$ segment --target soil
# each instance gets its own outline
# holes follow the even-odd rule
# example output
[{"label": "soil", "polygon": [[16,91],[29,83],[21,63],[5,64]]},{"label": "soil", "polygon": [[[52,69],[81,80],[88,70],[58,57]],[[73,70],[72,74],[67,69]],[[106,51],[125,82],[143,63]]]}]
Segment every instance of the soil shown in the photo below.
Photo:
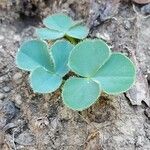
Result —
[{"label": "soil", "polygon": [[[129,1],[111,0],[82,0],[78,1],[74,0],[13,0],[2,0],[0,3],[0,149],[5,150],[150,150],[150,65],[150,8],[149,4],[140,5]],[[72,111],[64,106],[60,95],[61,89],[51,94],[40,95],[33,92],[28,83],[28,73],[17,68],[15,64],[15,55],[22,41],[35,37],[34,32],[34,28],[42,25],[41,18],[56,12],[65,12],[75,19],[82,19],[90,29],[89,38],[102,38],[109,44],[113,51],[118,51],[124,53],[133,60],[136,65],[137,71],[137,79],[134,86],[129,92],[114,96],[103,94],[95,104],[85,111],[80,112]]]}]

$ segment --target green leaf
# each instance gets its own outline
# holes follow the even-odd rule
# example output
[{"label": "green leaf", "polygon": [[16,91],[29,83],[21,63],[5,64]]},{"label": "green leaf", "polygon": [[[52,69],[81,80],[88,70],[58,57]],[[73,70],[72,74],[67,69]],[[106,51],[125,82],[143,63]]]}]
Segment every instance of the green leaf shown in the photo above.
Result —
[{"label": "green leaf", "polygon": [[41,39],[46,40],[54,40],[60,38],[62,38],[64,35],[64,33],[57,31],[46,28],[37,28],[36,31],[37,37],[38,35]]},{"label": "green leaf", "polygon": [[43,20],[43,23],[47,28],[60,31],[64,32],[68,30],[72,25],[73,24],[73,20],[68,16],[62,13],[58,13],[47,17]]},{"label": "green leaf", "polygon": [[53,74],[44,69],[45,68],[39,67],[41,68],[36,68],[30,75],[30,83],[32,88],[34,92],[41,93],[49,93],[54,91],[58,89],[62,82],[62,78],[59,76],[55,74]]},{"label": "green leaf", "polygon": [[104,91],[105,92],[109,94],[116,94],[124,92],[128,90],[132,85],[135,79],[135,68],[133,64],[130,59],[123,55],[124,54],[117,53],[113,53],[110,58],[98,71],[93,78],[93,80],[97,81],[101,86]]},{"label": "green leaf", "polygon": [[104,41],[96,39],[97,40],[86,40],[81,42],[75,46],[70,55],[69,62],[69,66],[71,69],[73,71],[81,76],[88,77],[90,77],[97,72],[97,71],[108,59],[110,55],[110,50],[106,43]]},{"label": "green leaf", "polygon": [[53,72],[54,70],[53,62],[50,56],[48,51],[48,47],[46,43],[40,40],[29,40],[31,41],[27,41],[22,44],[18,52],[17,53],[16,59],[16,63],[19,68],[24,70],[31,71],[35,69],[40,66],[45,68],[50,71]]},{"label": "green leaf", "polygon": [[89,107],[94,103],[95,103],[99,96],[101,92],[101,89],[97,83],[89,79],[83,78],[71,77],[73,78],[68,79],[64,85],[63,87],[62,96],[64,104],[68,107],[74,110],[76,110],[80,111],[85,109]]},{"label": "green leaf", "polygon": [[97,83],[91,80],[85,78],[81,78],[73,77],[69,79],[68,79],[65,83],[62,90],[62,96],[64,104],[68,107],[74,110],[76,110],[80,111],[85,109],[89,107],[94,103],[95,103],[99,96],[101,91],[101,89]]},{"label": "green leaf", "polygon": [[67,41],[63,40],[60,40],[56,42],[55,41],[54,45],[51,46],[51,51],[50,49],[51,54],[54,59],[55,65],[55,72],[61,76],[63,76],[67,73],[69,72],[69,67],[67,66],[69,55],[72,49],[73,49],[73,45],[71,44]]},{"label": "green leaf", "polygon": [[47,17],[43,20],[43,24],[48,28],[44,28],[38,29],[37,28],[36,33],[41,39],[48,40],[53,40],[61,38],[66,35],[74,38],[81,39],[85,38],[88,34],[89,33],[89,29],[85,26],[82,25],[82,21],[73,21],[72,18],[62,13],[58,13]]},{"label": "green leaf", "polygon": [[80,24],[79,24],[77,25],[76,25],[72,27],[68,30],[66,34],[70,36],[71,37],[73,37],[79,39],[85,39],[83,38],[87,37],[88,33],[89,33],[89,29],[87,27]]}]

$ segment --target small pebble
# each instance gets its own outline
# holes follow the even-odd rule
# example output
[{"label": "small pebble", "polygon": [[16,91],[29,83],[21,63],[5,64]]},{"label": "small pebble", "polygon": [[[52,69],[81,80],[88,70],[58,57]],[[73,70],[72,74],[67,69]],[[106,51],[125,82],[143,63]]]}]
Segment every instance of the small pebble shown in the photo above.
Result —
[{"label": "small pebble", "polygon": [[13,39],[17,41],[20,41],[20,36],[18,35],[14,35],[14,38]]},{"label": "small pebble", "polygon": [[22,75],[22,73],[19,72],[17,73],[13,76],[13,80],[17,83],[21,83],[22,79],[21,81]]},{"label": "small pebble", "polygon": [[3,83],[3,77],[0,77],[0,83]]},{"label": "small pebble", "polygon": [[5,97],[6,96],[2,93],[0,93],[0,100],[4,99]]},{"label": "small pebble", "polygon": [[128,31],[131,27],[131,25],[130,21],[126,20],[127,21],[124,21],[126,31],[127,29]]},{"label": "small pebble", "polygon": [[36,118],[32,120],[34,128],[35,126],[36,128],[37,129],[41,130],[42,129],[46,129],[48,127],[49,123],[49,122],[48,118],[44,116],[45,117],[42,117]]},{"label": "small pebble", "polygon": [[4,38],[5,37],[0,35],[0,40],[3,40]]},{"label": "small pebble", "polygon": [[21,95],[17,94],[15,97],[15,102],[17,107],[18,106],[19,107],[22,103],[22,102],[21,98],[22,100]]},{"label": "small pebble", "polygon": [[110,41],[110,37],[109,34],[105,33],[101,34],[102,33],[96,33],[96,37],[99,38],[101,38],[107,41],[108,43]]},{"label": "small pebble", "polygon": [[6,93],[10,91],[10,88],[7,86],[3,88],[4,92],[6,92]]},{"label": "small pebble", "polygon": [[5,76],[0,77],[0,83],[2,83],[6,81],[9,81],[8,75],[3,75]]}]

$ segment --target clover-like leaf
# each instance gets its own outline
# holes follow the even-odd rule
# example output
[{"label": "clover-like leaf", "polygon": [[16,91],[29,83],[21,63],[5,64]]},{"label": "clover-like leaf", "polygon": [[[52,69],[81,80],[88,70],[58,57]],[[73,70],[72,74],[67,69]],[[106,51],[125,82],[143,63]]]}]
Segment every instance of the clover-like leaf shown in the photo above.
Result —
[{"label": "clover-like leaf", "polygon": [[62,13],[58,13],[47,17],[43,20],[43,23],[47,28],[36,29],[36,34],[42,39],[47,40],[54,40],[60,38],[64,37],[62,36],[67,36],[79,39],[83,39],[84,38],[88,35],[89,31],[89,30],[86,26],[82,25],[82,22],[80,21],[74,21],[68,16]]},{"label": "clover-like leaf", "polygon": [[37,68],[38,67],[43,67],[52,72],[53,72],[54,69],[53,62],[50,56],[48,51],[48,47],[46,43],[40,40],[29,40],[31,41],[27,41],[22,44],[18,52],[17,53],[16,59],[16,63],[19,68],[24,70],[31,71]]},{"label": "clover-like leaf", "polygon": [[135,69],[134,65],[129,58],[128,58],[122,54],[118,53],[113,53],[111,54],[108,47],[103,41],[99,40],[87,40],[82,42],[75,46],[70,55],[69,61],[69,65],[72,71],[73,71],[79,75],[85,77],[87,77],[97,82],[106,93],[115,94],[124,92],[128,90],[132,85],[135,79]]},{"label": "clover-like leaf", "polygon": [[47,28],[55,30],[64,32],[66,31],[73,25],[74,21],[68,16],[62,13],[57,13],[52,15],[51,15],[47,17],[43,20],[43,23]]},{"label": "clover-like leaf", "polygon": [[91,106],[96,101],[100,94],[101,90],[100,86],[95,82],[89,79],[83,78],[71,77],[73,78],[68,79],[64,85],[63,87],[62,96],[64,104],[68,107],[74,110],[76,110],[80,111],[85,109]]},{"label": "clover-like leaf", "polygon": [[97,97],[101,91],[102,90],[107,93],[112,94],[116,94],[124,92],[128,90],[132,85],[135,79],[135,69],[134,65],[129,58],[128,58],[122,54],[118,53],[111,53],[108,46],[107,47],[106,43],[101,40],[86,40],[76,45],[73,49],[70,55],[69,60],[69,65],[70,69],[78,75],[85,77],[83,78],[78,78],[74,77],[66,81],[66,82],[63,88],[63,92],[62,95],[64,103],[69,107],[75,110],[82,110],[87,108],[96,101]]},{"label": "clover-like leaf", "polygon": [[45,69],[41,67],[37,68],[30,74],[30,80],[29,78],[31,86],[34,91],[34,92],[41,93],[49,93],[55,91],[57,89],[58,89],[62,82],[62,78],[59,76],[55,74],[53,74]]},{"label": "clover-like leaf", "polygon": [[37,28],[36,30],[36,34],[42,39],[44,40],[49,39],[54,40],[58,38],[62,38],[64,35],[65,34],[59,31],[53,30],[46,28]]},{"label": "clover-like leaf", "polygon": [[131,87],[134,82],[135,78],[135,68],[133,64],[130,59],[123,55],[124,54],[118,53],[113,53],[110,57],[108,61],[100,68],[94,76],[93,79],[99,82],[99,83],[104,91],[105,92],[109,94],[116,94],[121,93],[126,91]]},{"label": "clover-like leaf", "polygon": [[69,62],[70,63],[68,63],[72,71],[80,75],[81,76],[86,77],[90,77],[95,74],[100,67],[107,61],[110,56],[110,50],[106,43],[104,41],[100,40],[86,40],[82,42],[81,42],[75,46],[70,55]]},{"label": "clover-like leaf", "polygon": [[69,42],[65,40],[61,40],[56,42],[51,46],[51,48],[50,52],[54,60],[55,68],[56,75],[57,74],[61,75],[59,76],[64,76],[65,74],[69,72],[70,69],[69,68],[67,65],[69,56],[70,53],[73,48],[73,45]]},{"label": "clover-like leaf", "polygon": [[70,28],[67,32],[67,35],[71,37],[73,37],[79,39],[83,39],[88,35],[89,29],[87,27],[80,24],[76,25],[75,25]]},{"label": "clover-like leaf", "polygon": [[62,78],[69,70],[68,65],[67,67],[68,59],[69,55],[73,47],[73,45],[67,41],[63,40],[58,41],[53,44],[50,49],[50,51],[46,43],[40,40],[31,40],[24,43],[23,44],[20,48],[20,49],[17,53],[16,62],[19,68],[29,71],[31,71],[30,76],[30,81],[32,88],[34,92],[43,93],[47,93],[52,92],[59,88],[62,82]]}]

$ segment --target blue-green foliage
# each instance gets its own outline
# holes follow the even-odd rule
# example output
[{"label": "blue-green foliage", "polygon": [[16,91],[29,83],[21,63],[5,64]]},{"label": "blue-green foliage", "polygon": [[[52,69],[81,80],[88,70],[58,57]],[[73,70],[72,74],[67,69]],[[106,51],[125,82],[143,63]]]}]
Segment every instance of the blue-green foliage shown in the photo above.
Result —
[{"label": "blue-green foliage", "polygon": [[[70,55],[68,64],[69,64],[70,69],[78,75],[83,76],[79,78],[72,78],[67,81],[64,85],[62,94],[63,100],[64,103],[69,107],[75,110],[83,110],[91,106],[97,99],[101,92],[102,91],[103,91],[109,94],[118,94],[126,91],[133,85],[135,78],[135,69],[134,65],[127,57],[120,53],[111,53],[111,52],[108,46],[104,41],[96,39],[97,40],[86,40],[81,42],[75,46]],[[99,92],[96,91],[99,90]]]},{"label": "blue-green foliage", "polygon": [[48,40],[53,40],[64,37],[65,36],[71,37],[79,39],[84,39],[88,34],[89,30],[86,26],[82,25],[82,22],[77,21],[73,21],[70,17],[66,15],[61,13],[59,13],[49,16],[43,20],[43,24],[47,27],[42,28],[38,28],[36,29],[36,33],[41,39]]},{"label": "blue-green foliage", "polygon": [[48,17],[43,20],[43,24],[47,27],[38,29],[36,31],[37,34],[42,40],[36,39],[30,40],[23,43],[17,53],[16,58],[16,63],[19,68],[30,72],[29,80],[32,88],[34,92],[41,93],[49,93],[54,91],[58,89],[62,83],[63,78],[70,70],[75,73],[78,77],[72,77],[67,80],[64,85],[62,89],[62,98],[65,105],[70,108],[74,110],[83,110],[89,107],[96,102],[102,91],[103,91],[109,94],[116,94],[121,93],[126,91],[133,85],[135,78],[135,69],[134,65],[129,58],[120,53],[111,52],[110,48],[104,41],[97,39],[93,40],[89,39],[84,40],[80,42],[75,46],[74,46],[69,42],[65,40],[59,40],[52,44],[53,45],[47,44],[44,40],[53,40],[64,37],[68,37],[65,39],[71,39],[70,41],[74,40],[72,37],[79,39],[84,39],[87,35],[89,30],[84,26],[83,26],[81,21],[74,21],[69,17],[63,14],[55,14]]},{"label": "blue-green foliage", "polygon": [[68,42],[64,40],[57,41],[54,45],[51,46],[50,51],[46,43],[40,40],[31,40],[26,42],[22,45],[17,53],[16,62],[17,66],[21,69],[26,70],[31,72],[30,75],[29,79],[32,87],[35,92],[42,93],[47,93],[52,92],[59,88],[59,85],[60,87],[62,81],[62,77],[67,73],[68,73],[69,69],[67,65],[68,61],[69,54],[71,51],[73,47],[73,45]]},{"label": "blue-green foliage", "polygon": [[24,42],[21,46],[18,52],[17,51],[16,63],[19,68],[24,70],[31,71],[32,71],[38,67],[43,67],[51,71],[52,72],[54,71],[53,66],[54,65],[52,59],[49,54],[48,51],[48,44],[47,46],[46,42],[39,40],[31,40]]},{"label": "blue-green foliage", "polygon": [[57,73],[52,73],[44,68],[40,67],[37,68],[31,72],[30,77],[29,76],[31,87],[33,88],[34,92],[41,93],[49,93],[54,91],[58,89],[61,84],[62,80],[62,77],[56,74]]}]

